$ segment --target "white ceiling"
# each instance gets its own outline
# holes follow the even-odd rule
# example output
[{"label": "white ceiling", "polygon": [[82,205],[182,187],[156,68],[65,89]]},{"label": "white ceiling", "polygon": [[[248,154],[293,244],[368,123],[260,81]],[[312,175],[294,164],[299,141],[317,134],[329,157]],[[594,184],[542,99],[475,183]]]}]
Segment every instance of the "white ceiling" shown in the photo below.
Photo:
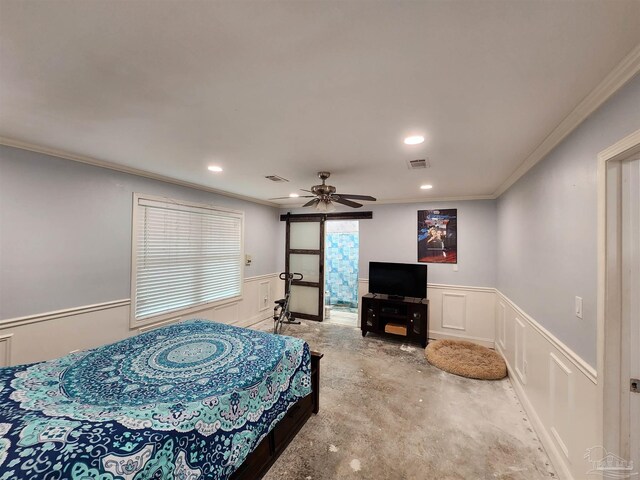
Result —
[{"label": "white ceiling", "polygon": [[[0,136],[82,155],[262,200],[287,194],[316,183],[317,170],[332,171],[331,183],[342,192],[377,196],[380,200],[491,195],[556,127],[640,41],[640,1],[312,1],[308,2],[240,1],[0,1]],[[409,172],[406,161],[429,157],[431,169]],[[423,133],[428,140],[421,146],[405,146],[401,140],[411,133]],[[292,182],[278,185],[263,178],[274,173]],[[212,174],[205,170],[208,164],[222,165],[224,174]],[[435,185],[431,191],[418,190],[422,182]]]}]

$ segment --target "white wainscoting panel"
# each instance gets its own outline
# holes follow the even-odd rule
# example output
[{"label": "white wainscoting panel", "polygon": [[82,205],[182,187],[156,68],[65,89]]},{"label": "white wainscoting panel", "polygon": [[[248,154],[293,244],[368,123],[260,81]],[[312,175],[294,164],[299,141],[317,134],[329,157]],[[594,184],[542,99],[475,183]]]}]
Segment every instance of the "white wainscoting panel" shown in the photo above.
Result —
[{"label": "white wainscoting panel", "polygon": [[504,351],[507,347],[506,346],[506,307],[503,301],[497,301],[497,340],[501,347]]},{"label": "white wainscoting panel", "polygon": [[11,354],[11,346],[12,334],[7,334],[9,335],[4,335],[0,336],[0,367],[5,367],[10,366]]},{"label": "white wainscoting panel", "polygon": [[187,316],[181,316],[131,329],[129,322],[130,301],[127,299],[23,317],[0,321],[0,366],[9,366],[46,360],[59,357],[77,350],[83,350],[114,342],[139,333],[190,318],[202,318],[242,326],[250,326],[271,316],[271,308],[266,308],[260,311],[259,307],[263,301],[264,287],[260,288],[266,281],[269,306],[273,305],[276,295],[280,295],[283,289],[276,273],[260,276],[245,278],[242,300],[219,305],[191,313]]},{"label": "white wainscoting panel", "polygon": [[514,325],[515,329],[515,369],[522,383],[526,385],[527,358],[526,355],[526,326],[523,320],[517,317],[516,316]]},{"label": "white wainscoting panel", "polygon": [[[237,324],[241,320],[239,316],[239,302],[233,302],[233,303],[222,305],[217,306],[207,313],[210,320],[221,323],[230,323]],[[229,319],[234,319],[234,322],[229,322]]]},{"label": "white wainscoting panel", "polygon": [[[495,288],[434,284],[428,284],[427,293],[429,301],[429,337],[434,339],[443,338],[463,339],[473,341],[488,347],[493,348],[495,341]],[[368,292],[368,279],[359,279],[359,292],[360,304],[362,296]],[[359,312],[362,307],[359,303]]]},{"label": "white wainscoting panel", "polygon": [[[561,479],[574,480],[592,478],[586,474],[592,467],[584,457],[587,448],[601,445],[601,429],[602,415],[595,370],[498,290],[496,294],[498,332],[505,331],[505,341],[498,340],[495,347],[507,361],[510,379],[519,398],[554,465]],[[504,330],[501,326],[501,305],[504,305],[505,317]]]},{"label": "white wainscoting panel", "polygon": [[275,301],[271,296],[271,280],[265,280],[259,282],[258,307],[258,311],[262,312],[271,308],[273,308],[273,302]]},{"label": "white wainscoting panel", "polygon": [[[601,430],[602,414],[595,369],[588,364],[500,292],[490,288],[429,284],[428,289],[430,338],[463,338],[496,348],[506,360],[511,382],[561,478],[572,480],[584,479],[590,466],[583,457],[587,449],[601,444]],[[129,329],[129,300],[125,300],[0,321],[0,365],[13,365],[55,358],[76,350],[91,348],[116,341],[138,333],[141,329]],[[244,279],[243,300],[221,305],[192,314],[188,318],[201,317],[241,326],[249,326],[270,317],[273,301],[283,295],[284,285],[274,274]],[[360,297],[368,291],[368,280],[359,279]],[[177,316],[162,325],[182,320],[187,318]],[[161,326],[155,324],[145,326],[144,330]],[[265,292],[268,297],[268,309],[264,302]]]},{"label": "white wainscoting panel", "polygon": [[568,461],[569,453],[566,440],[568,438],[572,423],[572,418],[573,402],[572,372],[566,364],[559,358],[554,353],[550,353],[549,360],[549,369],[550,367],[549,380],[550,432]]},{"label": "white wainscoting panel", "polygon": [[427,291],[429,302],[429,337],[435,339],[444,338],[463,339],[473,341],[493,349],[495,341],[495,290],[491,288],[429,284]]},{"label": "white wainscoting panel", "polygon": [[466,331],[467,315],[467,293],[458,293],[442,292],[441,329],[450,329],[462,331]]},{"label": "white wainscoting panel", "polygon": [[184,319],[181,317],[178,317],[166,320],[155,323],[147,325],[142,326],[137,329],[138,333],[143,333],[175,323],[182,321]]}]

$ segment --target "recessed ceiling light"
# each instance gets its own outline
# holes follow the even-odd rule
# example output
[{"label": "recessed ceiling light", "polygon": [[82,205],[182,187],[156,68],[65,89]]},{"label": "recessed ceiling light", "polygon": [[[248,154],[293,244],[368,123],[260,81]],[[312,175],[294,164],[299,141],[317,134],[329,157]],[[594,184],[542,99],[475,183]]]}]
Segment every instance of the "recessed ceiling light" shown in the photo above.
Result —
[{"label": "recessed ceiling light", "polygon": [[423,143],[425,139],[424,136],[418,135],[414,135],[416,136],[411,136],[407,137],[404,139],[404,143],[408,145],[415,145]]},{"label": "recessed ceiling light", "polygon": [[289,194],[289,197],[292,198],[298,198],[299,196],[300,195],[296,193],[293,193]]},{"label": "recessed ceiling light", "polygon": [[208,169],[209,171],[218,173],[223,171],[222,167],[218,166],[210,165],[212,166],[208,166]]},{"label": "recessed ceiling light", "polygon": [[433,186],[429,184],[426,184],[419,187],[424,190],[432,189],[433,187]]}]

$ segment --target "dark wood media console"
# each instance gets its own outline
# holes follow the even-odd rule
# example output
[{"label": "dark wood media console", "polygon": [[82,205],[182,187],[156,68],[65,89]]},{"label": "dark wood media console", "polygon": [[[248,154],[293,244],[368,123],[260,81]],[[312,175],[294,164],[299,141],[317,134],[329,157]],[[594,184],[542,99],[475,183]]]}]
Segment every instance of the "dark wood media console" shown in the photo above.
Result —
[{"label": "dark wood media console", "polygon": [[428,299],[405,297],[400,299],[381,294],[374,294],[368,293],[362,297],[361,328],[363,337],[369,332],[401,338],[420,343],[425,348],[428,341]]},{"label": "dark wood media console", "polygon": [[311,373],[312,393],[298,401],[258,445],[236,472],[231,475],[230,480],[258,480],[262,478],[302,427],[311,416],[319,412],[319,388],[320,360],[324,355],[311,351]]}]

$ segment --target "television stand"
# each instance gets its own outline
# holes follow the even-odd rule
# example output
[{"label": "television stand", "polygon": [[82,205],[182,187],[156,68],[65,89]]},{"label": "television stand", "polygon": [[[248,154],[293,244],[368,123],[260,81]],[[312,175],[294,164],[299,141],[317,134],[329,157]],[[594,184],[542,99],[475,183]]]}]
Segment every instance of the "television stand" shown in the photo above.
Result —
[{"label": "television stand", "polygon": [[402,301],[406,298],[404,296],[398,295],[389,295],[387,296],[389,300],[398,300]]},{"label": "television stand", "polygon": [[368,293],[362,297],[361,328],[363,337],[369,332],[401,338],[411,341],[420,343],[425,348],[428,341],[428,300],[419,298],[390,296],[382,294],[374,294]]}]

